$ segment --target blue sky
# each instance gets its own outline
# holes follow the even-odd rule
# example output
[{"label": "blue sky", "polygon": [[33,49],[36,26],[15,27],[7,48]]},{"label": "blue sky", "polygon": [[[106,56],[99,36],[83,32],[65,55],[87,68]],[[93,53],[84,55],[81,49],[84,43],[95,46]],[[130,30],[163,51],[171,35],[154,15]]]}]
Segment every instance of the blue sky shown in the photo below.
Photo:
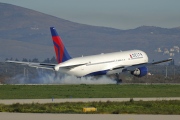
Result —
[{"label": "blue sky", "polygon": [[13,4],[38,11],[65,19],[75,22],[81,23],[98,26],[102,26],[115,28],[122,29],[132,29],[143,25],[152,26],[156,26],[165,28],[180,27],[180,0],[0,0],[0,2]]}]

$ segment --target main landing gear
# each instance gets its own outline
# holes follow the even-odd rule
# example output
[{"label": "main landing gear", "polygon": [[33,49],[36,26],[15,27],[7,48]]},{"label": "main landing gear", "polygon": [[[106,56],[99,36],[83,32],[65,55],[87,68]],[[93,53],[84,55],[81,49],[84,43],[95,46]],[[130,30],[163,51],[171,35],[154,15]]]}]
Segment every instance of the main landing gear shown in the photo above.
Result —
[{"label": "main landing gear", "polygon": [[122,79],[120,78],[120,74],[116,73],[115,76],[116,78],[115,79],[117,83],[115,84],[121,84],[122,83]]}]

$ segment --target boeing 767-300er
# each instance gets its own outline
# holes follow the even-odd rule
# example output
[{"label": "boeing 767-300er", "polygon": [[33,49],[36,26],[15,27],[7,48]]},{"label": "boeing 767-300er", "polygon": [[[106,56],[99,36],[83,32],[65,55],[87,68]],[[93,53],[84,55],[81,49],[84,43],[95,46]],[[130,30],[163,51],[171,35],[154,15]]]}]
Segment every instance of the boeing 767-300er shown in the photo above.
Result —
[{"label": "boeing 767-300er", "polygon": [[157,64],[173,60],[171,58],[164,60],[159,61],[150,63],[148,61],[148,57],[146,53],[140,50],[133,50],[125,51],[110,53],[94,55],[81,57],[73,58],[70,56],[63,43],[60,37],[56,31],[54,27],[50,27],[50,30],[52,35],[52,39],[54,44],[54,48],[56,55],[56,57],[58,64],[40,63],[24,62],[16,61],[12,61],[8,60],[7,62],[13,63],[17,63],[30,66],[31,67],[41,68],[45,69],[49,69],[69,74],[69,75],[73,75],[78,77],[89,76],[106,75],[117,74],[128,71],[133,75],[139,77],[145,76],[148,72],[147,66],[150,65]]}]

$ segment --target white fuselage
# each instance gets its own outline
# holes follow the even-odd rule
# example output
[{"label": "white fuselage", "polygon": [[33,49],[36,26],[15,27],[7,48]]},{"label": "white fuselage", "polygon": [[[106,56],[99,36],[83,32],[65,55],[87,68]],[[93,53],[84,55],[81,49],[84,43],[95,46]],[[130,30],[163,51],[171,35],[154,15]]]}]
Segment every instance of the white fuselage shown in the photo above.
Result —
[{"label": "white fuselage", "polygon": [[[79,77],[88,75],[99,72],[101,73],[110,74],[121,73],[123,69],[122,67],[135,65],[145,63],[149,62],[148,61],[148,57],[146,53],[142,51],[138,50],[128,50],[130,51],[125,51],[119,52],[109,53],[89,56],[74,58],[64,62],[57,65],[56,64],[56,68],[60,68],[58,70],[65,73],[72,75],[74,75]],[[67,70],[67,66],[75,66],[73,67]]]}]

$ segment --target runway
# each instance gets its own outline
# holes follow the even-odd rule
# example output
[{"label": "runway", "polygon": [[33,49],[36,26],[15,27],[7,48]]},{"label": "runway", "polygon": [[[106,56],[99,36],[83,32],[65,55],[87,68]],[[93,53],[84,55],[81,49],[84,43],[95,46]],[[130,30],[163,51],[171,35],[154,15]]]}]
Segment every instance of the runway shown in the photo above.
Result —
[{"label": "runway", "polygon": [[0,113],[1,119],[4,120],[180,120],[180,115],[146,115],[122,114],[117,114],[119,115],[113,114],[45,114],[23,113]]},{"label": "runway", "polygon": [[[0,104],[7,104],[5,105],[16,103],[24,104],[25,103],[55,103],[70,102],[95,102],[93,101],[97,102],[102,101],[100,102],[115,101],[119,102],[126,101],[130,101],[130,98],[75,98],[61,99],[51,98],[49,99],[5,99],[1,100],[3,99],[0,100]],[[150,101],[165,100],[180,100],[180,97],[170,97],[172,98],[167,97],[163,97],[161,98],[133,98],[134,101],[141,101],[139,100],[146,101]]]}]

